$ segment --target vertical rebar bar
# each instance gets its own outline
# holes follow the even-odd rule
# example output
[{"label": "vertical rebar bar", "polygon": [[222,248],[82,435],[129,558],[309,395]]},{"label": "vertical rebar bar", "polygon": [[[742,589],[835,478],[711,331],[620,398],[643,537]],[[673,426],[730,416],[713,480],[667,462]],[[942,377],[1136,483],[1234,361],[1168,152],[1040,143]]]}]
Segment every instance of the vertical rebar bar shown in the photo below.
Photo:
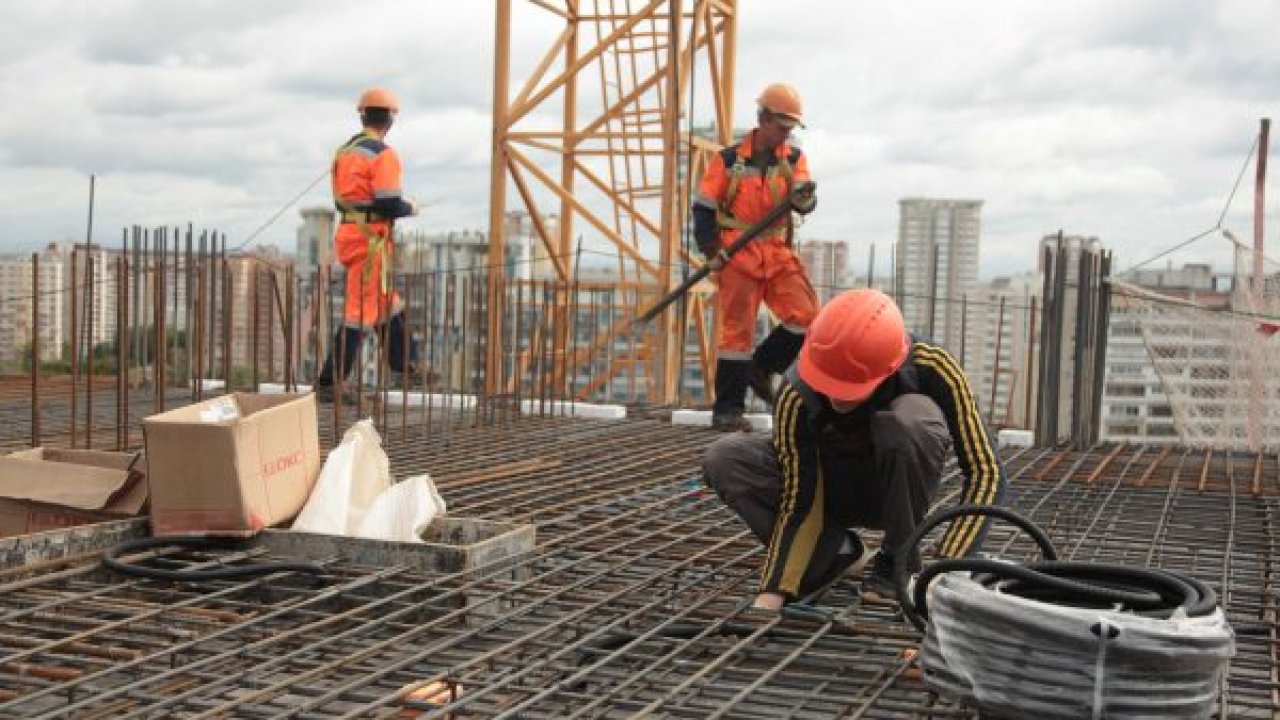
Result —
[{"label": "vertical rebar bar", "polygon": [[257,256],[253,256],[248,264],[248,297],[250,297],[250,312],[252,316],[250,323],[250,346],[253,357],[253,364],[251,372],[252,392],[259,392],[259,374],[257,374],[257,361],[260,349],[259,342],[261,334],[262,307],[259,289],[259,266],[257,266]]},{"label": "vertical rebar bar", "polygon": [[40,278],[40,262],[39,253],[32,253],[32,317],[30,346],[31,350],[31,443],[32,447],[40,447],[42,436],[40,406],[40,337],[41,323],[40,306],[42,296]]},{"label": "vertical rebar bar", "polygon": [[937,305],[938,301],[938,275],[940,260],[939,246],[935,243],[931,243],[931,252],[930,280],[928,292],[928,336],[931,341],[937,341],[935,334]]},{"label": "vertical rebar bar", "polygon": [[[79,297],[78,248],[72,246],[70,261],[70,326],[69,330],[70,344],[70,416],[69,421],[70,447],[75,448],[78,443],[78,410],[79,350]],[[33,327],[33,332],[38,330]]]},{"label": "vertical rebar bar", "polygon": [[266,318],[265,338],[266,342],[266,382],[272,382],[276,381],[276,372],[274,348],[276,344],[275,327],[275,312],[279,300],[277,276],[274,267],[268,265],[265,269],[265,280],[267,287],[267,296],[265,304]]},{"label": "vertical rebar bar", "polygon": [[116,295],[116,329],[115,338],[116,388],[116,451],[123,451],[127,448],[125,434],[128,423],[127,402],[127,365],[125,361],[127,350],[126,336],[127,332],[127,268],[128,256],[123,252],[116,258],[115,269]]},{"label": "vertical rebar bar", "polygon": [[[988,418],[988,426],[995,426],[995,413],[997,389],[1000,376],[1001,364],[1000,354],[1002,349],[1003,327],[1005,308],[1005,296],[1001,294],[996,323],[996,338],[993,369]],[[1005,421],[1007,425],[1007,417]]]},{"label": "vertical rebar bar", "polygon": [[[1031,295],[1029,304],[1025,378],[1023,383],[1026,390],[1026,395],[1024,406],[1023,424],[1029,428],[1037,427],[1033,415],[1033,405],[1036,395],[1036,390],[1039,386],[1039,379],[1036,374],[1035,359],[1037,355],[1035,351],[1037,342],[1037,296]],[[1041,346],[1044,340],[1040,340]]]},{"label": "vertical rebar bar", "polygon": [[224,235],[221,240],[218,262],[221,285],[222,334],[221,344],[224,391],[227,395],[235,391],[235,386],[232,368],[233,359],[232,346],[232,331],[234,324],[235,309],[233,300],[234,280],[226,250],[226,240]]},{"label": "vertical rebar bar", "polygon": [[282,323],[285,327],[285,355],[284,380],[286,391],[291,392],[296,391],[296,382],[294,366],[295,362],[295,346],[299,352],[301,347],[297,347],[296,324],[299,314],[299,308],[295,308],[295,303],[300,296],[300,292],[295,295],[295,278],[293,265],[289,265],[286,269],[286,311]]},{"label": "vertical rebar bar", "polygon": [[86,371],[85,410],[85,448],[92,449],[92,419],[94,370],[93,366],[95,360],[94,343],[95,339],[94,326],[95,316],[94,312],[95,266],[92,246],[86,252],[85,273],[86,279],[85,300],[86,352],[87,356]]},{"label": "vertical rebar bar", "polygon": [[154,248],[155,312],[155,361],[154,384],[155,411],[159,413],[165,411],[168,369],[167,302],[168,227],[157,228],[159,233]]}]

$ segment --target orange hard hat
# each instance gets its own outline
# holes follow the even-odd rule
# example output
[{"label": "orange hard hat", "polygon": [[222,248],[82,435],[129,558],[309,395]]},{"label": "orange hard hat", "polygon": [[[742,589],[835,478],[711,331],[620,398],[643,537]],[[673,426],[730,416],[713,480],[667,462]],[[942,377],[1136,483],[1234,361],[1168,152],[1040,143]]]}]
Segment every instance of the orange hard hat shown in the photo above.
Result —
[{"label": "orange hard hat", "polygon": [[863,400],[873,392],[878,385],[900,368],[908,356],[911,343],[901,312],[890,297],[872,288],[845,291],[823,306],[810,326],[798,359],[797,371],[801,379],[815,390],[835,400],[850,402]]},{"label": "orange hard hat", "polygon": [[397,113],[399,109],[398,99],[391,91],[383,87],[374,86],[367,89],[361,94],[357,109],[361,112],[368,108],[384,108],[389,110],[393,113]]},{"label": "orange hard hat", "polygon": [[757,100],[758,106],[803,127],[803,107],[799,93],[793,86],[783,83],[773,83],[764,88]]}]

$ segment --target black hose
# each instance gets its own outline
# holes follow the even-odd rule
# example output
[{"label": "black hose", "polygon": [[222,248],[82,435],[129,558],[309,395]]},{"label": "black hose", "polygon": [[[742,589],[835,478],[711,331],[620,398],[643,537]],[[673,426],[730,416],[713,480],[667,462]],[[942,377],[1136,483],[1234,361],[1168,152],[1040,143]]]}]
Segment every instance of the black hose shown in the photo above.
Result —
[{"label": "black hose", "polygon": [[[1212,713],[1226,665],[1234,650],[1234,638],[1211,588],[1193,578],[1153,568],[1060,561],[1042,528],[1006,508],[961,505],[926,518],[908,542],[912,549],[939,524],[963,515],[998,517],[1014,524],[1034,538],[1046,560],[1023,565],[982,558],[945,559],[926,566],[909,593],[905,572],[895,577],[904,614],[925,634],[919,655],[926,685],[935,692],[998,717],[1034,717],[1040,720],[1087,718],[1204,718]],[[931,584],[934,608],[928,607]]]},{"label": "black hose", "polygon": [[1058,605],[1126,610],[1148,617],[1167,618],[1181,608],[1189,617],[1202,617],[1212,612],[1217,605],[1217,597],[1213,590],[1195,579],[1158,569],[1117,565],[1058,561],[1056,551],[1046,533],[1036,524],[1007,508],[975,505],[958,505],[935,513],[924,521],[904,547],[914,549],[933,528],[958,516],[988,516],[1007,520],[1032,536],[1046,560],[1025,565],[980,558],[953,558],[932,563],[918,575],[913,592],[909,592],[907,573],[898,571],[896,578],[900,604],[905,615],[920,631],[925,631],[928,622],[927,591],[932,581],[942,574],[959,571],[971,572],[979,584],[1008,594]]},{"label": "black hose", "polygon": [[147,537],[125,541],[104,552],[102,562],[106,568],[123,575],[158,580],[188,582],[202,582],[250,577],[283,572],[296,572],[316,575],[328,573],[326,569],[318,563],[302,561],[283,561],[195,570],[168,569],[152,567],[122,560],[122,556],[173,546],[201,550],[223,550],[243,547],[248,543],[244,540],[198,536],[172,536],[168,537]]}]

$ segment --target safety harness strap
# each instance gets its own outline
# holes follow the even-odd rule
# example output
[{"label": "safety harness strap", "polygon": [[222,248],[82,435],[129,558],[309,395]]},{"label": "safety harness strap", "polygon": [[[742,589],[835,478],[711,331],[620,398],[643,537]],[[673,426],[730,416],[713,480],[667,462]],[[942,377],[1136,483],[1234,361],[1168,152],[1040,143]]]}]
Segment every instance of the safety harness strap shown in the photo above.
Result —
[{"label": "safety harness strap", "polygon": [[387,236],[381,235],[368,225],[369,220],[377,221],[380,216],[356,208],[346,202],[341,196],[337,187],[337,165],[341,156],[354,150],[358,143],[368,135],[363,133],[355,136],[336,151],[333,162],[332,181],[332,192],[335,203],[340,210],[344,222],[354,222],[367,241],[366,256],[363,267],[363,282],[369,282],[372,272],[375,257],[381,258],[379,283],[382,293],[388,292],[390,286],[390,264],[389,259],[391,226],[389,220]]},{"label": "safety harness strap", "polygon": [[[738,218],[732,214],[731,209],[738,193],[741,180],[747,170],[746,158],[740,145],[733,164],[729,169],[729,180],[724,199],[717,209],[717,223],[723,228],[742,230],[749,228],[752,224]],[[800,151],[793,148],[789,154],[778,159],[777,165],[768,166],[764,173],[763,180],[769,189],[772,203],[775,207],[791,194],[794,172],[793,163],[798,160]],[[784,233],[787,246],[792,243],[793,223],[788,213],[785,227],[779,227],[771,230],[761,237],[768,237]],[[783,179],[782,191],[773,181],[780,175]]]}]

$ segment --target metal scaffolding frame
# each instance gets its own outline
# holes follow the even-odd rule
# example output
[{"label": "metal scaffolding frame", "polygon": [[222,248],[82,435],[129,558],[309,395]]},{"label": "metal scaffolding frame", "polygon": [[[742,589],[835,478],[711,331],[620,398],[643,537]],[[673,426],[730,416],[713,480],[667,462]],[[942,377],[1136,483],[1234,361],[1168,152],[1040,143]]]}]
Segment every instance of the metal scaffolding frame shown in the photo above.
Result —
[{"label": "metal scaffolding frame", "polygon": [[[582,223],[616,250],[620,276],[648,288],[638,299],[655,298],[679,282],[678,267],[699,262],[683,248],[681,229],[688,214],[691,179],[699,176],[711,152],[730,141],[736,44],[736,0],[497,0],[490,222],[490,258],[505,258],[508,190],[514,188],[548,262],[561,283],[573,283],[574,237]],[[705,374],[713,358],[703,320],[705,304],[697,294],[691,302],[656,322],[629,362],[647,366],[651,400],[675,402],[682,362],[682,345],[691,317],[697,328]],[[548,39],[546,51],[530,67],[513,68],[512,27],[522,9],[561,28]],[[500,268],[489,276],[489,320],[488,393],[497,392],[503,359],[498,350],[503,335],[505,275]],[[696,82],[698,93],[708,93],[714,106],[716,142],[696,138],[683,127]],[[632,324],[626,316],[609,329],[615,333]],[[524,84],[512,95],[512,81],[524,71]],[[580,361],[572,354],[563,365],[569,370]],[[548,219],[558,217],[556,229]],[[566,303],[557,311],[568,314]]]}]

